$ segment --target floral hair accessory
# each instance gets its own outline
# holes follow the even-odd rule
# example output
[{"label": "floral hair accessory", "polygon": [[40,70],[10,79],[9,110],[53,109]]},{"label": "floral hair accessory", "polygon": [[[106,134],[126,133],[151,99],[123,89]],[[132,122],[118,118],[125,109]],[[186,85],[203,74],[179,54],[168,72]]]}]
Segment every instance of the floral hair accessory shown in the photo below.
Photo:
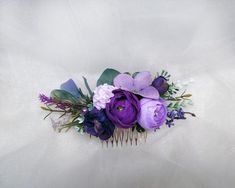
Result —
[{"label": "floral hair accessory", "polygon": [[56,120],[51,118],[53,128],[59,132],[65,129],[66,131],[73,127],[80,133],[96,137],[103,143],[105,141],[108,147],[109,142],[113,147],[116,142],[116,146],[130,143],[132,146],[133,142],[137,145],[142,139],[146,140],[147,136],[147,132],[155,131],[161,127],[164,123],[169,127],[175,125],[175,121],[186,119],[187,114],[195,117],[195,114],[183,110],[186,106],[192,104],[190,97],[193,96],[185,91],[187,90],[179,91],[183,88],[170,81],[170,75],[165,71],[158,73],[154,77],[149,71],[137,72],[133,74],[127,73],[121,73],[113,69],[106,69],[101,75],[97,82],[96,87],[92,92],[85,77],[82,78],[89,94],[84,94],[81,89],[77,87],[73,80],[71,79],[61,85],[60,89],[56,89],[51,92],[49,97],[43,94],[38,95],[40,100],[44,105],[40,107],[48,113],[44,119],[53,113],[60,115]]}]

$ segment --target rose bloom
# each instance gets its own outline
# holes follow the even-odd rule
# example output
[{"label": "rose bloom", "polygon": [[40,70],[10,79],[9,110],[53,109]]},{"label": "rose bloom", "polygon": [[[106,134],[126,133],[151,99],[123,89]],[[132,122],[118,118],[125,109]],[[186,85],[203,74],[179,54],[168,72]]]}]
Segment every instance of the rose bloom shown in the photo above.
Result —
[{"label": "rose bloom", "polygon": [[128,91],[123,90],[119,89],[117,89],[113,91],[114,96],[110,99],[110,102],[106,104],[106,113],[108,117],[112,122],[115,125],[120,128],[130,128],[134,126],[138,119],[140,110],[140,104],[138,98],[133,94]]},{"label": "rose bloom", "polygon": [[141,108],[140,115],[138,122],[142,128],[143,127],[145,129],[156,129],[160,127],[165,121],[167,116],[167,109],[165,105],[163,100],[159,99],[159,100],[148,99],[144,98],[140,100],[140,104]]}]

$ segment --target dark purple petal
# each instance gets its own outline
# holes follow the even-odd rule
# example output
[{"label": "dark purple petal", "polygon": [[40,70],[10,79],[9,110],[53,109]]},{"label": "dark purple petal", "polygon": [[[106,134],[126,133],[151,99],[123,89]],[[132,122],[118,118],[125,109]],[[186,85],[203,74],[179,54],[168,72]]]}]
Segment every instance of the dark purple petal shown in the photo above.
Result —
[{"label": "dark purple petal", "polygon": [[104,112],[104,111],[94,108],[92,111],[89,111],[85,114],[84,125],[85,132],[94,136],[98,137],[102,140],[106,140],[112,136],[114,131],[115,127],[111,122],[106,116]]},{"label": "dark purple petal", "polygon": [[160,95],[162,95],[168,90],[169,86],[169,84],[167,82],[166,78],[162,77],[164,76],[160,76],[155,79],[154,80],[152,83],[152,86],[156,88],[159,92]]}]

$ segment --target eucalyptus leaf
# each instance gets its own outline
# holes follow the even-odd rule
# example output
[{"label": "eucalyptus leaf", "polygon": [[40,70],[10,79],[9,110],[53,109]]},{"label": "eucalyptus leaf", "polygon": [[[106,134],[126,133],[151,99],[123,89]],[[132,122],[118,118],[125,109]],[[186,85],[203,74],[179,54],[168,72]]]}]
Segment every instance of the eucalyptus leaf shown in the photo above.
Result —
[{"label": "eucalyptus leaf", "polygon": [[75,130],[81,134],[83,134],[85,132],[84,127],[84,126],[80,124],[81,125],[78,125],[74,126]]},{"label": "eucalyptus leaf", "polygon": [[87,106],[89,111],[92,111],[93,107],[94,108],[93,104],[88,104]]},{"label": "eucalyptus leaf", "polygon": [[122,74],[127,74],[131,76],[131,73],[129,72],[125,72]]},{"label": "eucalyptus leaf", "polygon": [[108,68],[109,69],[107,69],[103,72],[98,80],[96,85],[98,86],[101,85],[106,84],[104,83],[111,85],[113,84],[113,79],[119,74],[121,73],[116,70]]},{"label": "eucalyptus leaf", "polygon": [[139,72],[136,72],[132,74],[133,79]]},{"label": "eucalyptus leaf", "polygon": [[78,102],[79,100],[78,98],[74,96],[70,93],[66,91],[57,89],[55,90],[53,90],[50,95],[50,97],[57,100],[61,102],[70,103],[72,103],[73,104]]},{"label": "eucalyptus leaf", "polygon": [[173,107],[174,108],[178,108],[179,106],[179,102],[176,102]]}]

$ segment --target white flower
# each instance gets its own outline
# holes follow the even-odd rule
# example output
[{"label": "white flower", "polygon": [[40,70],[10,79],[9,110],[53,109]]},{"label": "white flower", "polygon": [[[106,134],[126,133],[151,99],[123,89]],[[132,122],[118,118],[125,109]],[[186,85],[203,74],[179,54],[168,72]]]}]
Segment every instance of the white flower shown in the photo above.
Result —
[{"label": "white flower", "polygon": [[105,104],[110,102],[110,98],[111,98],[115,95],[111,92],[116,89],[117,89],[116,87],[106,84],[102,85],[101,85],[95,88],[94,93],[93,100],[93,104],[98,110],[106,108],[104,107],[107,105]]}]

